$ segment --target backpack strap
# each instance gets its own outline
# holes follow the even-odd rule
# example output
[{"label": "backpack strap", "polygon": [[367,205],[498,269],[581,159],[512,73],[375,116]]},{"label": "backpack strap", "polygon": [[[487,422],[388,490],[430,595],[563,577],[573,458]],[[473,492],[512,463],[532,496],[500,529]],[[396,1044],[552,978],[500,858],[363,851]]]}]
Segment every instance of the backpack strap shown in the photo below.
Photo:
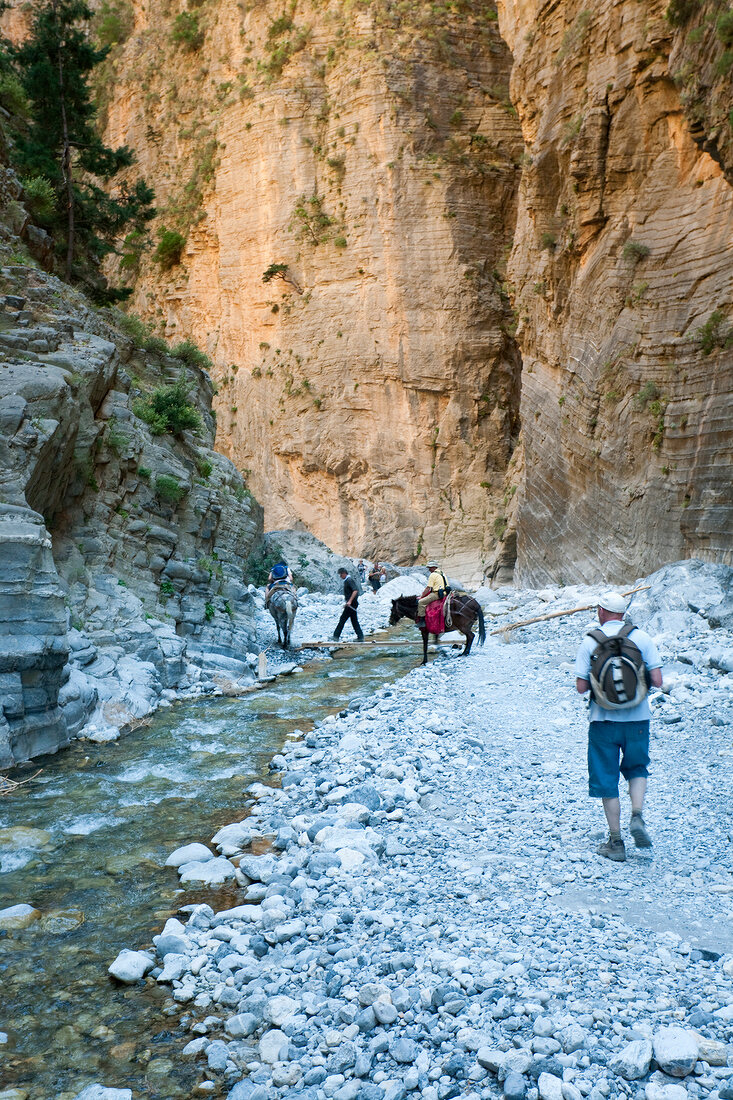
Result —
[{"label": "backpack strap", "polygon": [[634,624],[630,622],[626,622],[618,632],[616,637],[624,639],[628,637],[636,628]]},{"label": "backpack strap", "polygon": [[607,642],[609,636],[604,633],[600,628],[598,628],[587,632],[587,636],[591,637],[595,641],[599,644],[603,644],[606,640]]}]

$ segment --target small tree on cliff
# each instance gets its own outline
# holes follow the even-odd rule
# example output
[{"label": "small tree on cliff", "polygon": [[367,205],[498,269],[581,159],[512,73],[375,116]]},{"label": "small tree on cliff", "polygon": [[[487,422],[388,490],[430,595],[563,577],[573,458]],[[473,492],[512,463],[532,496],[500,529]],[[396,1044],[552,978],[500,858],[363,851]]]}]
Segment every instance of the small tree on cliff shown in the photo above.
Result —
[{"label": "small tree on cliff", "polygon": [[[111,149],[103,143],[94,125],[96,112],[87,82],[91,70],[105,58],[109,48],[97,49],[89,42],[88,27],[92,14],[84,0],[50,0],[36,10],[28,39],[13,54],[22,85],[32,107],[27,128],[18,135],[14,159],[21,171],[30,176],[48,179],[56,195],[56,210],[47,223],[56,238],[58,251],[65,256],[66,279],[80,273],[78,265],[88,269],[105,255],[117,251],[117,242],[123,229],[141,230],[154,215],[152,190],[141,178],[131,185],[124,181],[114,195],[100,185],[109,183],[121,170],[134,164],[134,154],[126,147]],[[107,300],[125,296],[125,291],[99,291]]]}]

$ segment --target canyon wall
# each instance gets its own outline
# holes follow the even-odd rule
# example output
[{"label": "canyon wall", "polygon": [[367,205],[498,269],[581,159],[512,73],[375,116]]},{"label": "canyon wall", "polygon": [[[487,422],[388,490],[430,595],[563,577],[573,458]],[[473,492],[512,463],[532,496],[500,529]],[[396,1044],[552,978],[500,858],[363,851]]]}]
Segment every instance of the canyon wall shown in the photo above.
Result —
[{"label": "canyon wall", "polygon": [[[164,699],[252,683],[257,650],[255,604],[245,578],[246,562],[262,535],[262,511],[229,461],[214,451],[210,380],[194,360],[171,357],[139,331],[134,341],[68,285],[38,269],[4,219],[8,212],[0,201],[0,678],[0,769],[58,749],[82,731],[93,740],[112,740],[120,728],[143,718]],[[162,422],[150,423],[150,395],[183,383],[181,401],[189,417],[188,430],[171,433]],[[17,181],[14,220],[22,212]]]},{"label": "canyon wall", "polygon": [[143,172],[157,189],[159,249],[132,268],[133,306],[169,338],[192,333],[216,362],[218,447],[246,473],[272,527],[304,525],[338,549],[407,562],[422,554],[438,554],[456,574],[506,576],[516,555],[522,581],[618,579],[686,555],[730,561],[732,195],[730,32],[720,0],[666,2],[502,0],[497,9],[471,0],[432,5],[413,0],[299,0],[285,8],[273,1],[208,0],[190,8],[169,0],[136,0],[131,37],[114,48],[99,83],[108,141],[133,145]]},{"label": "canyon wall", "polygon": [[517,438],[520,368],[503,270],[513,231],[522,140],[507,90],[511,58],[498,33],[494,8],[482,3],[299,3],[288,5],[217,0],[192,9],[201,38],[195,48],[173,42],[182,12],[164,0],[147,0],[135,8],[135,32],[111,63],[106,138],[135,147],[142,171],[156,188],[161,225],[187,238],[181,261],[166,272],[148,255],[137,272],[132,308],[158,323],[166,336],[189,332],[213,356],[219,389],[217,446],[243,470],[265,510],[266,527],[305,526],[336,549],[405,562],[438,554],[452,571],[480,578],[484,565],[501,556],[512,482],[504,482]]},{"label": "canyon wall", "polygon": [[[724,48],[713,18],[722,5],[702,4],[697,17],[673,26],[665,16],[667,0],[640,4],[609,0],[596,4],[500,0],[500,29],[514,56],[511,88],[527,146],[509,274],[519,317],[517,336],[523,358],[521,416],[526,461],[517,495],[518,573],[523,581],[620,579],[650,571],[664,562],[690,556],[732,561],[733,360],[731,326],[733,294],[733,192],[724,172],[731,139],[716,126],[733,102],[728,74],[721,89],[720,60]],[[704,26],[704,35],[689,35],[694,24]],[[701,120],[693,134],[692,116]]]}]

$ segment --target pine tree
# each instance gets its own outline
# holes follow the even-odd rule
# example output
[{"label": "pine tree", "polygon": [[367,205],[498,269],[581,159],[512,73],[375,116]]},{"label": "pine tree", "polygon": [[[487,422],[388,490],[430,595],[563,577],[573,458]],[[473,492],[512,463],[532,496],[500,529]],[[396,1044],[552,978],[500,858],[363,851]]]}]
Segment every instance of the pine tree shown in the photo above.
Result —
[{"label": "pine tree", "polygon": [[[105,145],[95,127],[96,110],[88,85],[88,75],[106,56],[109,48],[95,49],[87,34],[92,14],[84,0],[50,0],[36,10],[28,40],[13,51],[18,74],[31,106],[28,128],[17,136],[14,160],[23,175],[48,179],[56,195],[56,212],[49,226],[65,259],[65,272],[68,280],[93,266],[105,255],[118,251],[117,242],[123,229],[140,232],[154,215],[152,190],[141,178],[135,184],[122,183],[113,195],[103,184],[109,184],[119,172],[135,163],[132,151],[124,146],[114,150]],[[125,292],[106,292],[106,299],[123,297]]]}]

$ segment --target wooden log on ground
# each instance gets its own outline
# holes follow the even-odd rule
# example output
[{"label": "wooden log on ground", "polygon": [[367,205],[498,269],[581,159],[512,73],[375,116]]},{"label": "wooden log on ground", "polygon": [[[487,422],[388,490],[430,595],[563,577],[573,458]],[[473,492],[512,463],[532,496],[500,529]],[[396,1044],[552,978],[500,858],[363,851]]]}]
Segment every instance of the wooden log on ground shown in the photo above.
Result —
[{"label": "wooden log on ground", "polygon": [[[492,635],[506,634],[515,629],[554,618],[567,616],[596,608],[598,605],[597,601],[591,604],[583,605],[570,609],[561,611],[557,611],[525,620],[507,624],[489,633]],[[641,586],[621,594],[625,598],[643,590],[647,590],[650,586]]]},{"label": "wooden log on ground", "polygon": [[[360,648],[371,646],[393,648],[422,646],[421,639],[417,639],[413,642],[403,641],[373,641],[365,639],[365,642],[347,641],[323,641],[308,643],[295,647],[291,651],[297,651],[320,648],[343,648],[347,647]],[[429,645],[458,646],[464,645],[463,638],[453,640],[441,640],[429,643]]]}]

